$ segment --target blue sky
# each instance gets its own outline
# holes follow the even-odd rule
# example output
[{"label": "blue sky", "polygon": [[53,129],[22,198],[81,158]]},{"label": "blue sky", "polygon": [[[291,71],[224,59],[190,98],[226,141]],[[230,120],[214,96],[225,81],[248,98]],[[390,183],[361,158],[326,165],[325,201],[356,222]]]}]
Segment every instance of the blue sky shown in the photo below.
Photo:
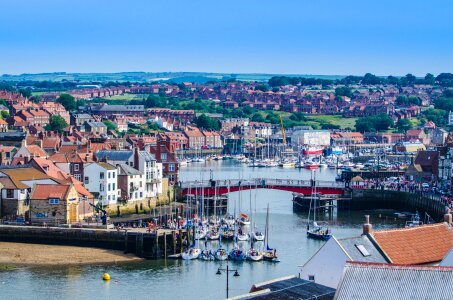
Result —
[{"label": "blue sky", "polygon": [[110,0],[1,0],[0,7],[2,14],[0,21],[0,73],[12,74],[63,71],[69,72],[172,71],[196,71],[238,73],[335,74],[362,74],[369,72],[380,75],[403,75],[409,72],[420,76],[428,73],[453,72],[453,23],[451,19],[453,1],[385,0],[282,0],[278,1],[256,0],[132,0],[128,1]]}]

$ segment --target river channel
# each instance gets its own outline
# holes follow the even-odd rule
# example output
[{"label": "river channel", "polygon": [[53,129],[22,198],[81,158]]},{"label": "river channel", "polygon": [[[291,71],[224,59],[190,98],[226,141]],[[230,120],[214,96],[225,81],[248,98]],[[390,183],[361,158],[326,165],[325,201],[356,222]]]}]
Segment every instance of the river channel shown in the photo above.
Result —
[{"label": "river channel", "polygon": [[[159,260],[124,264],[96,266],[20,267],[14,270],[0,272],[0,299],[186,299],[225,299],[226,274],[216,275],[217,267],[226,267],[226,262],[184,261],[177,260]],[[250,195],[254,206],[256,197],[256,206],[255,223],[264,230],[267,204],[270,208],[270,231],[269,240],[270,246],[277,249],[281,262],[277,263],[261,262],[229,263],[230,268],[238,269],[239,277],[230,276],[230,296],[247,293],[252,284],[288,275],[298,274],[302,265],[323,245],[323,241],[307,239],[305,230],[307,222],[307,214],[293,212],[291,193],[282,191],[260,189],[240,192],[244,211],[248,211]],[[209,179],[211,171],[214,179],[232,179],[269,178],[307,180],[311,175],[308,170],[274,168],[256,169],[231,161],[216,161],[201,163],[194,163],[181,169],[180,180],[192,180]],[[329,216],[320,216],[321,221],[329,222],[334,236],[338,238],[357,236],[361,234],[364,214],[369,213],[375,229],[397,227],[403,224],[391,218],[379,218],[376,211],[367,212],[361,211],[341,211]],[[336,170],[323,169],[317,172],[317,180],[335,180]],[[101,277],[104,272],[108,272],[113,279],[109,282],[102,282]],[[230,203],[239,199],[239,192],[230,194]],[[216,243],[208,243],[208,247],[216,248]],[[226,247],[232,247],[232,243],[227,243]]]}]

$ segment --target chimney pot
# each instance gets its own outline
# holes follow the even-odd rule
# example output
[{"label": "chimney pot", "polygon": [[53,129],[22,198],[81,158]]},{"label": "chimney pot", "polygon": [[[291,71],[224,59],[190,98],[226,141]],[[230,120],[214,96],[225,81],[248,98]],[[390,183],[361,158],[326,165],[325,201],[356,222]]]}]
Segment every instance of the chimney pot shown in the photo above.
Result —
[{"label": "chimney pot", "polygon": [[365,224],[363,224],[363,233],[364,235],[372,233],[373,229],[372,228],[372,224],[370,224],[369,219],[370,221],[370,217],[369,215],[365,215]]}]

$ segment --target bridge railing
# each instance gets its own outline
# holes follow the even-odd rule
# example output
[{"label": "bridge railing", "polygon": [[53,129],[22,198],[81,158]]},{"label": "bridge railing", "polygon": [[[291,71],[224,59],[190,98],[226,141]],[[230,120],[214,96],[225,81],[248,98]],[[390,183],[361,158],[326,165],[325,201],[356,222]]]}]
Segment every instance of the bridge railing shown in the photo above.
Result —
[{"label": "bridge railing", "polygon": [[[239,186],[246,187],[255,186],[259,187],[268,186],[287,186],[300,187],[302,186],[307,187],[311,187],[311,181],[309,180],[282,179],[266,178],[255,178],[253,179],[223,179],[215,180],[215,187],[228,187],[226,186],[235,187]],[[212,182],[209,180],[200,181],[197,180],[193,181],[187,181],[181,182],[181,188],[207,188],[212,187]],[[326,181],[316,180],[316,187],[344,188],[344,182]]]}]

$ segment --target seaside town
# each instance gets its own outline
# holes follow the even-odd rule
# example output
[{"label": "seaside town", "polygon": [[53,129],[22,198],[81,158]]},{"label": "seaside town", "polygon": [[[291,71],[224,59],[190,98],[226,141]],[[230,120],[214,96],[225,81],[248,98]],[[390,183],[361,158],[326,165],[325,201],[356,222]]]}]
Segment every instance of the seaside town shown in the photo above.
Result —
[{"label": "seaside town", "polygon": [[453,300],[453,92],[452,21],[453,1],[440,0],[424,1],[364,1],[256,0],[240,1],[122,0],[96,1],[15,0],[2,2],[0,24],[0,300],[184,299],[193,300]]},{"label": "seaside town", "polygon": [[[135,82],[19,81],[5,75],[0,78],[0,189],[0,241],[14,243],[36,243],[103,248],[131,253],[135,257],[155,260],[170,259],[208,263],[230,261],[230,266],[218,265],[217,274],[232,272],[239,277],[237,262],[277,264],[288,258],[284,243],[276,244],[273,229],[279,221],[273,217],[268,204],[257,214],[257,189],[291,191],[293,212],[303,212],[307,223],[295,228],[319,244],[305,262],[293,257],[287,263],[299,267],[299,274],[284,277],[272,276],[262,283],[252,282],[249,293],[235,294],[235,299],[368,299],[379,289],[381,299],[391,299],[396,293],[400,299],[452,299],[453,273],[453,192],[452,188],[453,112],[453,74],[426,75],[423,79],[410,74],[402,77],[379,77],[368,73],[363,76],[350,76],[334,79],[274,76],[265,81],[241,81],[233,77],[203,82],[162,80],[146,83]],[[336,234],[342,226],[329,223],[344,211],[359,211],[363,225],[363,231],[348,236]],[[372,223],[378,215],[379,220],[399,220],[388,227],[374,228]],[[224,176],[228,167],[249,174]],[[236,192],[243,196],[230,199],[230,194]],[[104,280],[110,280],[110,274],[104,273]]]}]

